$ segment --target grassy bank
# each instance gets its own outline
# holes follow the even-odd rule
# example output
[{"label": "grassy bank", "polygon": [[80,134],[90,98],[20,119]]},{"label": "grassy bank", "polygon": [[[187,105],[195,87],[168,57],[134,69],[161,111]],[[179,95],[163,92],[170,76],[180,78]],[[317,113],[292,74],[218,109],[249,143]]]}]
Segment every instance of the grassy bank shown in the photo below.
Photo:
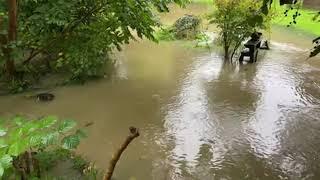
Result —
[{"label": "grassy bank", "polygon": [[[315,10],[306,9],[302,9],[298,11],[302,14],[297,19],[297,24],[294,24],[289,27],[293,30],[303,31],[310,34],[315,35],[320,35],[320,22],[313,21],[312,19],[314,16],[316,12]],[[276,0],[274,3],[272,8],[276,15],[276,17],[273,21],[273,24],[283,26],[287,26],[292,20],[292,16],[295,12],[295,9],[290,12],[289,12],[287,17],[285,17],[284,12],[287,8],[286,6],[280,6],[278,1]],[[197,3],[202,4],[212,5],[213,1],[214,0],[192,0],[193,3]]]},{"label": "grassy bank", "polygon": [[[288,28],[292,28],[296,30],[301,30],[311,34],[318,35],[320,35],[320,22],[314,21],[312,19],[314,16],[316,12],[315,10],[303,9],[299,10],[299,12],[302,15],[297,18],[297,24],[293,24]],[[292,15],[296,12],[294,11],[290,12],[287,17],[285,17],[284,12],[286,9],[285,7],[276,7],[276,11],[278,15],[274,20],[274,24],[283,26],[287,26],[292,20]]]}]

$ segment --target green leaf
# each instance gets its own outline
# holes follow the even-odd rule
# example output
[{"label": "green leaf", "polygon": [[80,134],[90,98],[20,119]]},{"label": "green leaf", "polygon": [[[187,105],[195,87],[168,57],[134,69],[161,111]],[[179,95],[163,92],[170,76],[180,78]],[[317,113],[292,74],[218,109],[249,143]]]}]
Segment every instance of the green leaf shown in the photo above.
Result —
[{"label": "green leaf", "polygon": [[48,128],[52,126],[57,122],[58,118],[54,116],[49,116],[45,117],[39,120],[41,122],[39,128],[43,129],[44,128]]},{"label": "green leaf", "polygon": [[3,148],[8,146],[8,145],[5,141],[4,139],[0,139],[0,148]]},{"label": "green leaf", "polygon": [[0,162],[2,167],[6,168],[10,167],[13,159],[10,155],[7,154],[5,155],[0,158]]},{"label": "green leaf", "polygon": [[59,133],[57,132],[52,132],[54,133],[50,133],[46,135],[43,137],[42,138],[42,143],[44,146],[53,145],[51,144],[56,144],[58,141],[59,137]]},{"label": "green leaf", "polygon": [[2,177],[4,173],[4,166],[3,168],[2,164],[0,164],[0,177]]},{"label": "green leaf", "polygon": [[25,140],[21,140],[23,141],[12,143],[14,144],[10,145],[8,152],[8,154],[14,156],[18,156],[18,155],[26,150],[27,150],[27,142],[26,144]]},{"label": "green leaf", "polygon": [[42,139],[43,135],[41,134],[35,134],[30,137],[28,139],[29,143],[28,141],[29,146],[33,147],[34,146],[40,145],[42,143]]},{"label": "green leaf", "polygon": [[7,134],[7,130],[1,127],[0,128],[0,137],[5,136]]},{"label": "green leaf", "polygon": [[34,121],[30,121],[26,123],[22,126],[22,127],[21,129],[23,134],[29,134],[34,132],[39,129],[39,123],[38,123]]},{"label": "green leaf", "polygon": [[70,130],[76,126],[76,122],[71,120],[66,120],[62,122],[58,127],[58,131],[64,133],[62,132],[66,132]]},{"label": "green leaf", "polygon": [[13,130],[10,134],[10,141],[16,141],[20,139],[22,137],[23,133],[21,128],[20,128]]},{"label": "green leaf", "polygon": [[79,144],[80,144],[80,140],[79,136],[75,135],[71,135],[69,136],[68,136],[64,138],[63,138],[62,142],[62,146],[64,149],[73,150],[71,149],[76,149]]},{"label": "green leaf", "polygon": [[16,125],[21,126],[23,123],[23,118],[19,116],[17,116],[12,120],[14,121]]}]

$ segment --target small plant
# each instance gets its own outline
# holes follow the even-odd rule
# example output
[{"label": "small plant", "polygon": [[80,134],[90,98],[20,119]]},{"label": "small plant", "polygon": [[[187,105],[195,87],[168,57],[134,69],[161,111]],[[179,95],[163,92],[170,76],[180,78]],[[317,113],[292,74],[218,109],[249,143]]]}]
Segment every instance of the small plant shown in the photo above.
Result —
[{"label": "small plant", "polygon": [[69,150],[75,149],[79,144],[82,138],[86,137],[85,133],[81,130],[77,130],[73,133],[71,132],[76,125],[76,122],[70,120],[60,121],[56,117],[52,116],[30,120],[19,116],[7,121],[1,121],[0,124],[0,177],[9,177],[17,174],[22,178],[26,178],[33,175],[40,176],[40,171],[39,162],[37,158],[37,154],[43,152],[56,148],[61,148]]},{"label": "small plant", "polygon": [[212,40],[209,35],[204,32],[201,32],[197,34],[196,37],[196,47],[203,47],[210,48],[210,44]]},{"label": "small plant", "polygon": [[158,42],[159,41],[172,41],[176,40],[174,31],[172,27],[164,27],[160,29],[161,30],[156,31],[154,35]]}]

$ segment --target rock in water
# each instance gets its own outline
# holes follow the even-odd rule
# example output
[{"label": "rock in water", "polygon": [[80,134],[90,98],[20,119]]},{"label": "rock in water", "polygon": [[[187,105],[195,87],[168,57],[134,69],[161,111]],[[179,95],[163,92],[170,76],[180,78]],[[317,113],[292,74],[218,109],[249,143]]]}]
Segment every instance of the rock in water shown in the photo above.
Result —
[{"label": "rock in water", "polygon": [[45,102],[54,100],[55,96],[53,94],[47,93],[39,93],[41,94],[37,94],[36,97],[38,101]]},{"label": "rock in water", "polygon": [[175,35],[177,39],[195,39],[197,34],[199,33],[199,29],[201,20],[197,16],[191,15],[184,15],[184,16],[180,18],[174,23],[174,27]]}]

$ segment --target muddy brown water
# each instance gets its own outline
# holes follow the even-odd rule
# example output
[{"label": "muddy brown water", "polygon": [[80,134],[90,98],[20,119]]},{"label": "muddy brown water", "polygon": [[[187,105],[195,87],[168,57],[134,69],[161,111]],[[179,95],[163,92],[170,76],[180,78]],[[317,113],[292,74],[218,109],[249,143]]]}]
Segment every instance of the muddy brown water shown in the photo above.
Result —
[{"label": "muddy brown water", "polygon": [[[114,179],[161,180],[263,179],[320,179],[320,57],[306,60],[312,37],[283,28],[275,27],[272,36],[272,49],[260,53],[258,63],[239,66],[231,66],[223,63],[219,54],[205,50],[192,49],[184,46],[184,42],[165,42],[158,44],[146,41],[135,42],[125,47],[123,52],[119,53],[117,71],[111,80],[105,79],[90,82],[83,86],[69,86],[57,88],[53,91],[56,96],[55,100],[49,103],[38,103],[21,95],[0,97],[0,116],[11,116],[18,113],[31,116],[56,115],[62,118],[76,119],[81,126],[91,122],[95,123],[88,128],[89,137],[82,142],[78,151],[102,169],[106,168],[113,153],[128,133],[128,126],[140,127],[141,136],[133,142],[125,152],[116,168]],[[177,10],[176,14],[182,14],[186,11]]]}]

